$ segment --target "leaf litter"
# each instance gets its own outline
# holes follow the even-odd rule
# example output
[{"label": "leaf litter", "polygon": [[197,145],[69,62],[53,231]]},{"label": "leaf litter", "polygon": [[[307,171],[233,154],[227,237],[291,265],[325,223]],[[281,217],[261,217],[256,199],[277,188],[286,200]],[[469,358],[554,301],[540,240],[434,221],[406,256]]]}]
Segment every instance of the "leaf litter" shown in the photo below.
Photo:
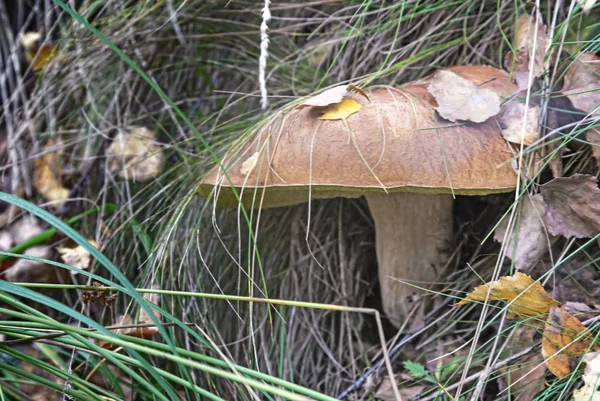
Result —
[{"label": "leaf litter", "polygon": [[527,14],[523,14],[519,17],[515,26],[514,41],[516,52],[508,52],[505,57],[504,64],[506,70],[513,73],[514,79],[518,86],[519,90],[525,90],[529,88],[529,76],[531,71],[533,79],[540,77],[544,71],[544,59],[551,43],[551,39],[547,33],[547,28],[538,12],[535,16]]},{"label": "leaf litter", "polygon": [[540,108],[537,106],[527,106],[523,103],[517,100],[513,100],[503,105],[502,110],[497,119],[501,128],[502,134],[505,140],[517,144],[523,144],[527,146],[535,142],[540,137],[539,128],[539,122]]},{"label": "leaf litter", "polygon": [[[516,270],[528,273],[535,264],[548,252],[549,240],[545,230],[543,218],[545,210],[545,204],[541,194],[537,194],[530,197],[525,197],[522,202],[522,207],[513,233],[509,234],[508,239],[505,245],[507,250],[506,255],[513,260]],[[504,238],[508,227],[509,219],[504,219],[495,231],[494,238],[497,242],[504,243]]]},{"label": "leaf litter", "polygon": [[126,131],[119,132],[106,152],[109,169],[114,174],[123,179],[129,179],[140,182],[147,181],[157,177],[162,170],[164,165],[164,153],[161,146],[156,143],[156,133],[144,127],[132,127]]},{"label": "leaf litter", "polygon": [[600,57],[593,53],[581,53],[566,72],[562,91],[572,103],[574,107],[586,113],[591,113],[594,115],[600,115]]}]

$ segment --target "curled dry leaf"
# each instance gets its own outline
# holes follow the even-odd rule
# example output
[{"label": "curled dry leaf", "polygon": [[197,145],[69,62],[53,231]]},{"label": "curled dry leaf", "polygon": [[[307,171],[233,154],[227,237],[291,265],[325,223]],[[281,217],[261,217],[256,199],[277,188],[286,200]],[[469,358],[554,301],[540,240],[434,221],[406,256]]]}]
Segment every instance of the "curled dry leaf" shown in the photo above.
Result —
[{"label": "curled dry leaf", "polygon": [[340,85],[326,90],[319,94],[311,97],[306,100],[300,104],[296,108],[297,110],[302,109],[308,107],[322,107],[341,102],[348,93],[348,89],[349,85]]},{"label": "curled dry leaf", "polygon": [[591,113],[594,115],[600,115],[600,57],[593,53],[581,53],[569,68],[565,74],[563,90],[562,91],[576,108],[586,113]]},{"label": "curled dry leaf", "polygon": [[144,127],[132,127],[126,132],[120,132],[114,139],[107,151],[108,162],[110,171],[116,174],[121,178],[126,179],[130,179],[141,182],[155,178],[162,170],[164,163],[164,154],[161,147],[154,142],[156,134]]},{"label": "curled dry leaf", "polygon": [[600,352],[592,352],[584,355],[583,360],[586,364],[586,367],[582,379],[584,383],[584,386],[574,391],[573,396],[573,401],[600,401],[600,393],[597,389],[600,382]]},{"label": "curled dry leaf", "polygon": [[258,160],[259,152],[255,152],[255,153],[243,162],[240,169],[240,173],[243,175],[247,176],[252,172],[256,165]]},{"label": "curled dry leaf", "polygon": [[489,89],[480,87],[455,73],[447,70],[441,70],[435,73],[428,87],[428,91],[433,95],[438,105],[436,109],[440,115],[444,118],[454,122],[458,120],[466,120],[480,123],[499,113],[501,100],[497,93]]},{"label": "curled dry leaf", "polygon": [[[55,248],[60,255],[60,257],[66,264],[79,269],[86,269],[90,266],[91,258],[90,253],[81,246],[74,247],[76,248],[59,247]],[[90,239],[89,241],[91,245],[97,248],[96,242]]]},{"label": "curled dry leaf", "polygon": [[550,310],[545,327],[542,340],[542,354],[546,360],[546,364],[549,370],[557,377],[562,378],[568,375],[571,371],[571,363],[589,351],[592,341],[594,337],[579,320],[560,307],[553,307]]},{"label": "curled dry leaf", "polygon": [[600,232],[600,189],[594,176],[578,174],[570,177],[555,178],[541,187],[540,192],[546,205],[545,214],[545,223],[550,233],[566,237],[589,238],[593,237]]},{"label": "curled dry leaf", "polygon": [[497,117],[501,128],[503,137],[510,142],[518,144],[530,145],[539,138],[539,120],[540,108],[536,106],[527,108],[527,106],[519,101],[513,100],[504,105],[501,114]]},{"label": "curled dry leaf", "polygon": [[512,52],[507,53],[504,63],[506,69],[513,72],[515,80],[520,90],[526,90],[529,86],[529,76],[531,71],[533,80],[541,75],[544,71],[544,59],[551,42],[551,38],[546,34],[547,28],[540,16],[537,12],[536,17],[526,14],[521,15],[518,19],[515,28],[515,45],[516,53],[514,56]]},{"label": "curled dry leaf", "polygon": [[348,87],[356,91],[366,98],[369,99],[365,91],[353,84],[341,85],[329,89],[315,96],[309,98],[297,106],[296,111],[308,107],[324,107],[340,103],[348,94]]},{"label": "curled dry leaf", "polygon": [[357,112],[362,108],[361,104],[356,101],[356,100],[348,98],[344,98],[340,103],[329,105],[325,110],[323,114],[319,119],[326,120],[331,120],[344,119]]},{"label": "curled dry leaf", "polygon": [[484,302],[490,290],[489,301],[498,301],[511,302],[508,311],[511,315],[510,318],[531,317],[548,313],[551,307],[561,305],[561,303],[552,298],[544,289],[540,283],[535,281],[528,275],[518,272],[514,275],[501,277],[499,280],[476,287],[474,291],[468,294],[465,299],[460,301],[456,306],[461,306],[473,301]]},{"label": "curled dry leaf", "polygon": [[[545,209],[545,205],[542,196],[538,194],[529,197],[524,197],[522,207],[513,232],[509,234],[506,245],[507,249],[506,255],[513,260],[515,267],[519,271],[528,272],[540,259],[548,250],[548,239],[544,227],[543,218]],[[502,244],[504,240],[509,220],[505,218],[495,231],[494,239]]]},{"label": "curled dry leaf", "polygon": [[49,152],[48,150],[59,145],[61,140],[53,138],[45,145],[44,150],[45,154],[35,159],[33,183],[36,190],[47,200],[53,202],[53,206],[60,207],[69,196],[69,190],[62,185],[61,176],[63,168],[63,164],[60,158],[60,150]]}]

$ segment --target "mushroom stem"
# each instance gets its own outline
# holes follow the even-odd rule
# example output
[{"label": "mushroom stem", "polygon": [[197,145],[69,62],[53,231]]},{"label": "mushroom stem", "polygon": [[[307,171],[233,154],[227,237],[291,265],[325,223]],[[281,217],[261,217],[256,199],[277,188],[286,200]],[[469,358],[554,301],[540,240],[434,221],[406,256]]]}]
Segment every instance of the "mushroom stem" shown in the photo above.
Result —
[{"label": "mushroom stem", "polygon": [[[425,291],[407,284],[408,283],[421,287],[429,287],[438,280],[443,265],[447,262],[449,245],[452,239],[452,209],[453,199],[451,195],[445,194],[434,195],[403,192],[389,194],[377,193],[365,195],[375,224],[376,249],[383,310],[394,325],[399,328],[414,306],[419,295],[424,295]],[[411,320],[418,322],[426,309],[424,299]]]}]

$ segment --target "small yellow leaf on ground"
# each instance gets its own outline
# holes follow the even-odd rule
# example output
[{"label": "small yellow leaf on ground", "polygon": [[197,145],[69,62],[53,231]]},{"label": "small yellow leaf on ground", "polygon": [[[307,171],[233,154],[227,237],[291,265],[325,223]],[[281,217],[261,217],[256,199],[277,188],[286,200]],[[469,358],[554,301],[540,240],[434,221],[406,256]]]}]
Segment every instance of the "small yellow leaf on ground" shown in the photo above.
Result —
[{"label": "small yellow leaf on ground", "polygon": [[[540,108],[536,106],[527,108],[525,104],[514,100],[509,102],[502,107],[502,113],[498,116],[498,121],[501,127],[502,135],[507,141],[518,144],[530,145],[539,138],[539,125],[538,120],[540,112]],[[527,110],[527,116],[524,115]]]},{"label": "small yellow leaf on ground", "polygon": [[546,359],[546,364],[549,370],[557,377],[562,378],[568,375],[571,371],[571,363],[589,351],[593,338],[591,334],[581,322],[563,309],[559,307],[553,307],[550,311],[546,323],[542,340],[542,354]]},{"label": "small yellow leaf on ground", "polygon": [[252,172],[255,167],[256,166],[259,154],[260,153],[256,152],[255,153],[242,163],[242,165],[240,169],[240,173],[245,176],[247,176]]},{"label": "small yellow leaf on ground", "polygon": [[49,201],[54,202],[52,206],[60,207],[69,196],[69,190],[62,186],[60,179],[63,165],[60,159],[59,151],[45,152],[59,143],[58,139],[52,138],[47,144],[44,149],[45,154],[35,159],[33,183],[36,191]]},{"label": "small yellow leaf on ground", "polygon": [[[86,269],[90,266],[91,258],[90,253],[81,246],[74,247],[76,248],[57,247],[56,249],[60,256],[63,261],[68,265],[81,269]],[[89,240],[90,244],[95,247],[97,247],[96,241]]]},{"label": "small yellow leaf on ground", "polygon": [[434,97],[438,105],[436,109],[440,116],[453,122],[460,120],[470,121],[478,123],[483,122],[499,113],[501,100],[497,93],[487,88],[483,88],[476,85],[471,81],[464,78],[453,72],[445,70],[440,70],[434,75],[428,88],[428,90]]},{"label": "small yellow leaf on ground", "polygon": [[585,384],[581,388],[574,391],[573,396],[573,401],[600,401],[600,391],[596,390],[600,382],[600,352],[593,352],[585,355],[583,359],[586,364],[586,367],[582,379]]},{"label": "small yellow leaf on ground", "polygon": [[560,302],[556,301],[547,293],[539,282],[536,282],[528,275],[518,272],[515,275],[502,277],[499,280],[476,287],[474,291],[468,294],[466,298],[460,301],[456,306],[461,306],[473,301],[485,301],[489,289],[490,290],[489,301],[503,301],[512,303],[508,308],[508,312],[513,315],[512,318],[537,316],[541,314],[546,314],[552,307],[560,305]]},{"label": "small yellow leaf on ground", "polygon": [[357,112],[362,108],[361,104],[355,100],[347,98],[344,98],[340,103],[329,105],[325,110],[324,114],[319,119],[326,120],[331,120],[344,119]]},{"label": "small yellow leaf on ground", "polygon": [[114,139],[107,151],[108,162],[110,171],[116,174],[121,178],[143,182],[155,178],[162,170],[164,163],[164,155],[161,147],[154,142],[156,134],[144,127],[133,127],[126,132],[120,132]]}]

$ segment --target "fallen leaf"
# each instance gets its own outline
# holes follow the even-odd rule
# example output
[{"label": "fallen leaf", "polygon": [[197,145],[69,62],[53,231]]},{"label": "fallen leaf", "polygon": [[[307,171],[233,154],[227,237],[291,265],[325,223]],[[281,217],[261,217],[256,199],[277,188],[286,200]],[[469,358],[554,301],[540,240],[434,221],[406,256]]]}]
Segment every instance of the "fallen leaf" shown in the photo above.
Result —
[{"label": "fallen leaf", "polygon": [[154,142],[156,134],[144,127],[131,127],[128,131],[119,133],[114,139],[107,151],[108,163],[111,172],[117,174],[120,178],[143,182],[155,178],[162,170],[164,163],[164,155],[161,147]]},{"label": "fallen leaf", "polygon": [[247,176],[252,172],[256,165],[258,160],[259,152],[255,152],[255,153],[243,162],[240,171],[241,174]]},{"label": "fallen leaf", "polygon": [[511,302],[508,311],[513,319],[521,316],[528,317],[536,316],[547,313],[552,307],[562,304],[549,296],[540,283],[535,281],[528,275],[518,272],[511,276],[505,276],[496,281],[485,284],[477,287],[455,306],[461,306],[473,301],[485,301],[489,288],[490,290],[489,301],[498,301]]},{"label": "fallen leaf", "polygon": [[[42,262],[40,262],[19,258],[13,265],[0,274],[0,279],[13,282],[50,283],[55,281],[55,272],[53,267]],[[44,246],[34,246],[22,252],[24,255],[31,256],[43,259],[50,259],[52,255],[51,248]]]},{"label": "fallen leaf", "polygon": [[69,190],[63,186],[60,179],[64,165],[60,159],[60,150],[48,151],[50,149],[60,145],[60,140],[56,137],[48,141],[44,149],[45,154],[35,159],[33,182],[35,189],[46,199],[52,202],[53,207],[60,207],[69,197]]},{"label": "fallen leaf", "polygon": [[588,175],[579,174],[569,177],[556,178],[541,187],[540,192],[546,205],[544,220],[550,233],[554,235],[561,235],[565,237],[588,238],[596,236],[600,231],[600,191],[595,177]]},{"label": "fallen leaf", "polygon": [[596,128],[592,128],[585,132],[586,139],[591,145],[592,154],[596,161],[596,166],[600,168],[600,130]]},{"label": "fallen leaf", "polygon": [[[542,196],[538,194],[529,197],[525,197],[522,202],[522,207],[518,216],[515,227],[513,232],[509,234],[507,243],[505,245],[507,250],[506,255],[513,260],[515,267],[518,271],[528,272],[541,258],[548,251],[548,239],[544,226],[543,218],[545,209],[545,205]],[[494,239],[501,244],[504,240],[509,220],[505,218],[495,231]]]},{"label": "fallen leaf", "polygon": [[589,351],[590,345],[592,344],[593,336],[580,321],[559,307],[553,307],[550,310],[545,327],[542,340],[542,354],[546,360],[546,364],[549,370],[557,377],[562,378],[568,375],[571,371],[571,363]]},{"label": "fallen leaf", "polygon": [[302,109],[308,107],[322,107],[327,106],[333,104],[340,103],[348,93],[348,89],[349,85],[341,85],[333,88],[328,89],[317,95],[309,98],[297,106],[296,109]]},{"label": "fallen leaf", "polygon": [[428,87],[428,91],[433,95],[438,105],[436,109],[440,116],[453,122],[460,120],[466,120],[478,123],[483,122],[499,113],[501,100],[498,94],[490,89],[479,87],[472,82],[450,71],[444,70],[440,70],[435,73]]},{"label": "fallen leaf", "polygon": [[[530,145],[538,139],[540,135],[539,130],[539,120],[540,108],[536,106],[527,108],[525,104],[515,100],[513,100],[502,106],[502,111],[499,116],[498,120],[504,139],[510,142],[518,144]],[[524,115],[527,110],[527,116]]]},{"label": "fallen leaf", "polygon": [[[542,354],[536,353],[532,355],[525,355],[519,358],[511,364],[500,369],[502,374],[499,378],[499,384],[501,392],[504,392],[509,386],[511,395],[515,395],[515,399],[519,401],[530,401],[535,398],[536,394],[544,390],[545,386],[544,378],[546,371],[546,367]],[[528,348],[534,346],[534,338],[538,332],[534,327],[520,326],[512,337],[507,347],[510,351],[512,355],[519,353]]]},{"label": "fallen leaf", "polygon": [[551,43],[551,39],[546,32],[547,28],[540,16],[537,12],[536,17],[526,14],[522,14],[518,19],[515,28],[515,46],[516,52],[514,56],[512,52],[507,53],[504,62],[505,68],[513,73],[515,81],[520,90],[526,90],[529,86],[529,76],[531,71],[533,80],[542,75],[544,71],[544,59]]},{"label": "fallen leaf", "polygon": [[[383,401],[396,401],[395,395],[393,389],[393,385],[392,380],[390,380],[389,376],[385,376],[381,378],[381,382],[377,388],[374,397]],[[425,390],[425,386],[411,386],[413,387],[401,388],[398,389],[401,396],[404,400],[408,400],[415,397],[420,394]]]},{"label": "fallen leaf", "polygon": [[503,376],[501,376],[503,387],[507,388],[510,386],[510,392],[514,399],[520,401],[530,401],[534,399],[536,395],[545,389],[545,382],[544,377],[547,369],[544,363],[544,358],[539,353],[532,356],[527,356],[519,358],[516,362],[507,367],[502,369]]},{"label": "fallen leaf", "polygon": [[[55,59],[58,52],[58,46],[49,43],[45,43],[38,47],[38,43],[41,39],[41,34],[37,32],[27,32],[22,35],[20,41],[24,51],[25,59],[31,66],[32,70],[36,72],[40,71],[50,64]],[[65,62],[66,58],[62,57],[59,61]]]},{"label": "fallen leaf", "polygon": [[573,401],[600,401],[600,391],[597,390],[600,383],[600,352],[592,352],[584,355],[583,360],[586,364],[586,367],[582,379],[585,385],[579,389],[574,390],[573,395]]},{"label": "fallen leaf", "polygon": [[600,57],[593,53],[581,53],[578,57],[571,65],[565,74],[564,83],[562,91],[572,103],[574,107],[586,113],[591,113],[594,115],[600,115]]},{"label": "fallen leaf", "polygon": [[325,110],[324,114],[319,119],[326,120],[331,120],[344,119],[355,113],[359,111],[362,107],[360,103],[353,99],[348,98],[344,98],[340,103],[329,105]]},{"label": "fallen leaf", "polygon": [[[81,246],[74,247],[76,248],[58,247],[56,249],[59,254],[61,258],[67,265],[81,269],[85,270],[90,266],[91,258],[90,253]],[[95,247],[97,247],[96,241],[89,240],[90,244]]]}]

